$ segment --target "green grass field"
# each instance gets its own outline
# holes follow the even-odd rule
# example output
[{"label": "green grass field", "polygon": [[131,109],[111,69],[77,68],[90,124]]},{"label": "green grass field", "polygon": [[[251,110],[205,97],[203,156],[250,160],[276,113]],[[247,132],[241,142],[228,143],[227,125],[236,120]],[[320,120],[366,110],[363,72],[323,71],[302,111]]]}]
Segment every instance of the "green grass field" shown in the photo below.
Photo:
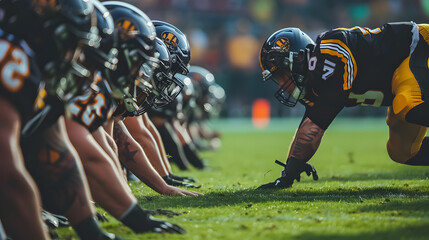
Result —
[{"label": "green grass field", "polygon": [[[319,181],[314,181],[303,173],[301,182],[294,184],[293,188],[279,191],[255,191],[255,187],[278,178],[283,168],[273,163],[275,159],[284,160],[295,129],[299,120],[278,121],[264,131],[251,129],[249,121],[215,124],[215,127],[223,132],[221,149],[216,152],[200,153],[207,160],[211,169],[204,171],[175,172],[179,175],[193,176],[199,180],[204,197],[169,197],[161,196],[140,183],[130,183],[143,208],[175,210],[183,215],[170,218],[158,216],[185,228],[188,233],[184,235],[160,234],[151,234],[136,235],[105,213],[110,218],[110,223],[103,223],[105,229],[131,239],[220,239],[224,240],[259,239],[429,239],[429,167],[414,167],[402,165],[391,161],[387,154],[385,145],[388,137],[388,130],[383,119],[369,120],[351,120],[337,119],[326,133],[319,149],[310,162],[315,166],[319,174]],[[59,232],[62,239],[75,239],[71,229],[60,229]]]}]

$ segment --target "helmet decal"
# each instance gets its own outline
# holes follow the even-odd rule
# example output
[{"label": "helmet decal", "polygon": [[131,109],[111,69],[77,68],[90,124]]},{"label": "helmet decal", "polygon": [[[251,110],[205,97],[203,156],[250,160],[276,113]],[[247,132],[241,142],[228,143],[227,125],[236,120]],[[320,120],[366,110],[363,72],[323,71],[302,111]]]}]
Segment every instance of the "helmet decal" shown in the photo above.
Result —
[{"label": "helmet decal", "polygon": [[[275,97],[283,104],[290,107],[295,106],[298,101],[302,101],[306,93],[306,86],[308,79],[307,77],[308,57],[313,48],[314,44],[312,39],[298,28],[285,28],[277,31],[272,34],[265,40],[260,53],[260,65],[264,82],[271,80],[279,88],[275,93]],[[279,86],[280,78],[285,74],[289,74],[289,81]],[[304,56],[304,58],[300,58],[300,56]]]},{"label": "helmet decal", "polygon": [[117,26],[122,29],[126,32],[130,32],[135,30],[135,26],[131,21],[125,20],[123,20],[119,22],[118,21]]},{"label": "helmet decal", "polygon": [[162,33],[161,36],[162,39],[167,46],[167,47],[171,49],[171,48],[175,48],[179,44],[179,40],[176,35],[175,36],[172,32],[166,31]]},{"label": "helmet decal", "polygon": [[275,42],[276,47],[278,47],[281,52],[285,52],[289,51],[290,45],[289,39],[284,37],[283,37],[279,39]]},{"label": "helmet decal", "polygon": [[43,14],[44,13],[52,11],[55,11],[55,9],[57,6],[57,0],[33,0],[33,5],[38,12]]}]

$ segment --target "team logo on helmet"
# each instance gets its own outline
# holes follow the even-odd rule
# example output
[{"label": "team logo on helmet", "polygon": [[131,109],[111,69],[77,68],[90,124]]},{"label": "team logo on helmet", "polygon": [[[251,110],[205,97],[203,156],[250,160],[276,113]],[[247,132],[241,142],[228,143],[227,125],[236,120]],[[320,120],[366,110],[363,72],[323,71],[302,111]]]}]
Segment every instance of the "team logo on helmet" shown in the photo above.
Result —
[{"label": "team logo on helmet", "polygon": [[161,38],[166,45],[169,49],[176,48],[179,43],[179,40],[177,36],[170,32],[166,31],[161,34]]},{"label": "team logo on helmet", "polygon": [[129,33],[135,30],[136,27],[135,26],[131,21],[126,20],[122,20],[117,23],[118,28],[122,29],[125,32]]},{"label": "team logo on helmet", "polygon": [[289,51],[290,45],[289,39],[284,37],[279,39],[275,42],[275,47],[281,51],[284,52]]}]

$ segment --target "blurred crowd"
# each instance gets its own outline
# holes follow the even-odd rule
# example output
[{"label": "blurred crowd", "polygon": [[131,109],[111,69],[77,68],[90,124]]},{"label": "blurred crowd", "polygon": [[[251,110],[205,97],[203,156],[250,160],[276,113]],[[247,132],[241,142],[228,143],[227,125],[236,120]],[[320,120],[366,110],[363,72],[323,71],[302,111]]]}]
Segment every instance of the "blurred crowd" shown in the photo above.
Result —
[{"label": "blurred crowd", "polygon": [[[151,19],[163,19],[176,25],[186,34],[191,46],[191,65],[197,65],[205,67],[213,73],[218,83],[225,88],[227,97],[221,117],[247,117],[251,116],[252,103],[259,98],[265,98],[271,102],[271,117],[302,115],[303,108],[285,108],[273,98],[271,86],[262,82],[258,59],[259,52],[263,42],[270,34],[279,29],[292,26],[300,28],[314,39],[323,31],[338,27],[364,26],[373,28],[392,21],[414,21],[418,23],[427,22],[429,14],[429,0],[357,0],[345,1],[323,0],[188,0],[130,0],[129,2],[144,10]],[[358,115],[369,116],[386,114],[384,108],[356,108],[343,111],[343,115]]]}]

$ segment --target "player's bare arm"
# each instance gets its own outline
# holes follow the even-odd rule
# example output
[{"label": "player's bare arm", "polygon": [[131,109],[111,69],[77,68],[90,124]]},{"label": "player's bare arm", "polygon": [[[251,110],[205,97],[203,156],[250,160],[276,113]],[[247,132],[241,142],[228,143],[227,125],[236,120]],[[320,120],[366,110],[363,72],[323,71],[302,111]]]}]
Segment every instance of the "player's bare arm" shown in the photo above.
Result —
[{"label": "player's bare arm", "polygon": [[[2,155],[2,159],[0,163],[0,217],[5,228],[10,236],[16,239],[48,239],[47,233],[44,231],[43,224],[41,220],[41,205],[37,188],[24,166],[21,150],[19,146],[20,124],[19,116],[14,108],[2,98],[0,98],[0,108],[2,112],[6,112],[9,114],[0,114],[0,151]],[[25,231],[22,231],[22,226],[26,226]]]},{"label": "player's bare arm", "polygon": [[144,152],[140,145],[133,139],[123,122],[120,120],[115,122],[113,129],[113,133],[115,141],[118,147],[118,152],[120,161],[135,175],[144,183],[159,193],[164,195],[193,196],[199,196],[203,195],[203,194],[192,191],[183,190],[178,188],[167,185],[161,177],[155,170],[151,165]]},{"label": "player's bare arm", "polygon": [[134,139],[137,141],[144,150],[151,164],[167,184],[172,186],[179,187],[186,187],[197,188],[199,187],[181,180],[183,179],[174,179],[174,177],[181,178],[171,174],[171,169],[169,173],[167,166],[169,166],[168,159],[166,164],[165,164],[158,144],[154,136],[146,126],[141,116],[136,117],[128,118],[124,119],[124,123]]},{"label": "player's bare arm", "polygon": [[63,117],[61,117],[58,122],[46,130],[43,135],[43,146],[38,155],[37,167],[34,168],[38,177],[37,180],[41,193],[44,204],[47,210],[66,216],[72,224],[80,222],[95,214],[95,210],[89,201],[90,197],[89,190],[82,168],[79,157],[67,137]]},{"label": "player's bare arm", "polygon": [[66,125],[70,140],[81,158],[91,191],[94,200],[98,203],[107,211],[117,218],[121,216],[129,207],[129,206],[137,201],[128,189],[128,186],[119,173],[113,160],[105,152],[93,137],[91,133],[81,124],[71,119],[66,120]]},{"label": "player's bare arm", "polygon": [[[110,157],[114,163],[116,169],[115,169],[121,177],[121,180],[127,181],[127,179],[125,171],[124,171],[118,158],[117,149],[117,148],[116,144],[111,136],[105,131],[103,127],[99,127],[96,131],[92,132],[92,135],[97,142],[104,150]],[[126,184],[127,185],[129,190],[130,190],[128,185]]]},{"label": "player's bare arm", "polygon": [[168,172],[166,168],[163,163],[157,144],[149,131],[143,123],[142,116],[137,116],[139,117],[135,117],[124,119],[124,123],[131,134],[136,141],[144,148],[149,160],[150,160],[151,164],[155,169],[161,176],[167,176]]},{"label": "player's bare arm", "polygon": [[318,176],[314,167],[306,162],[312,157],[319,147],[324,131],[314,123],[307,117],[302,122],[296,133],[290,149],[286,164],[281,163],[280,161],[276,161],[279,165],[283,166],[282,176],[273,182],[262,185],[257,189],[278,189],[291,187],[295,180],[300,181],[300,173],[305,172],[308,176],[313,175],[313,180],[318,180]]},{"label": "player's bare arm", "polygon": [[314,154],[317,150],[320,144],[323,135],[325,131],[318,126],[314,123],[307,117],[303,121],[297,131],[294,139],[291,145],[288,158],[293,158],[305,161],[308,161]]}]

